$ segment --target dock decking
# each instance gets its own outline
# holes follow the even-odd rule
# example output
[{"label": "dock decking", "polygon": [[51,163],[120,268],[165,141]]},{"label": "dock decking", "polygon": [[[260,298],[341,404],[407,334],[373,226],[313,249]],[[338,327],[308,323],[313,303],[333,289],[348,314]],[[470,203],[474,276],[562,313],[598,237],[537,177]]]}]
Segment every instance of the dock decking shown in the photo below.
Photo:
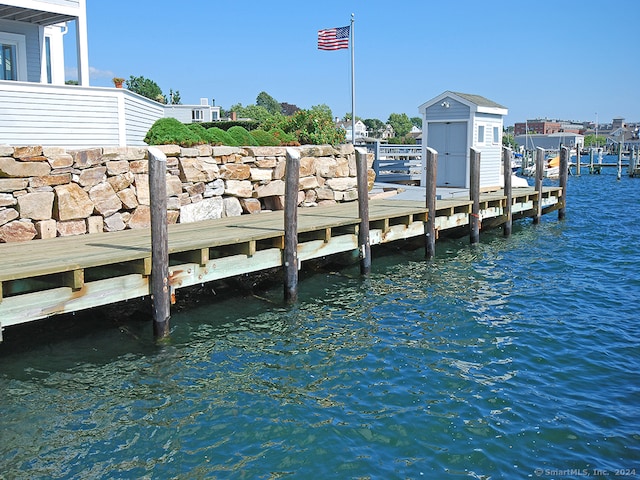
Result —
[{"label": "dock decking", "polygon": [[[66,237],[18,243],[0,244],[0,256],[3,265],[0,274],[0,329],[19,324],[145,296],[150,295],[151,251],[149,228]],[[171,225],[169,231],[170,286],[173,292],[184,287],[281,266],[284,239],[283,212],[277,211],[191,223]],[[301,262],[330,255],[357,250],[359,221],[357,201],[330,206],[298,209],[298,257]],[[428,212],[424,202],[388,198],[369,202],[370,244],[375,245],[422,236]],[[473,201],[463,198],[438,200],[435,215],[436,231],[443,232],[468,225]],[[495,227],[504,222],[502,216],[507,196],[500,191],[480,195],[480,214],[484,228]],[[530,187],[513,190],[512,214],[514,219],[534,216],[539,192]],[[542,196],[542,212],[547,213],[558,208],[562,197],[562,188],[544,186]]]}]

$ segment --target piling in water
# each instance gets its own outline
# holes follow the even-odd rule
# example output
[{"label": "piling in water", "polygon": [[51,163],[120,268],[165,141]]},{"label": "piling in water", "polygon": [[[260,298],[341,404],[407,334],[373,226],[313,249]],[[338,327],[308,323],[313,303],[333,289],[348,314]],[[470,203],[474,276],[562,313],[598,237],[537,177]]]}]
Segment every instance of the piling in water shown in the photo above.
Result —
[{"label": "piling in water", "polygon": [[503,232],[504,236],[510,236],[512,232],[512,179],[511,162],[512,150],[507,147],[503,147],[502,151],[503,161],[504,193],[506,197],[504,207],[503,214],[505,218],[505,222],[503,226]]},{"label": "piling in water", "polygon": [[428,209],[424,235],[425,245],[425,257],[428,259],[434,258],[435,254],[436,233],[435,226],[436,202],[437,197],[436,193],[437,165],[438,154],[433,148],[426,147],[426,159],[425,163],[426,175],[426,208]]},{"label": "piling in water", "polygon": [[297,217],[299,182],[300,156],[299,151],[287,147],[286,157],[285,197],[284,212],[284,251],[283,256],[284,278],[284,298],[286,303],[296,303],[298,295],[298,258],[297,254],[298,242],[298,226]]},{"label": "piling in water", "polygon": [[366,275],[370,273],[371,267],[371,250],[369,234],[369,195],[367,167],[367,154],[366,149],[356,148],[356,155],[357,178],[358,198],[358,207],[360,222],[358,233],[358,238],[360,265],[360,270],[362,275]]},{"label": "piling in water", "polygon": [[151,289],[152,309],[154,325],[154,335],[158,340],[169,336],[170,325],[169,323],[170,315],[171,294],[169,282],[168,236],[167,217],[166,170],[166,156],[157,148],[149,147],[148,151],[149,163],[149,172],[151,231],[152,264],[151,277]]},{"label": "piling in water", "polygon": [[470,152],[470,187],[469,191],[470,199],[472,202],[472,210],[469,219],[470,242],[472,245],[479,243],[479,236],[480,222],[479,213],[480,177],[480,159],[481,155],[479,151],[471,147]]}]

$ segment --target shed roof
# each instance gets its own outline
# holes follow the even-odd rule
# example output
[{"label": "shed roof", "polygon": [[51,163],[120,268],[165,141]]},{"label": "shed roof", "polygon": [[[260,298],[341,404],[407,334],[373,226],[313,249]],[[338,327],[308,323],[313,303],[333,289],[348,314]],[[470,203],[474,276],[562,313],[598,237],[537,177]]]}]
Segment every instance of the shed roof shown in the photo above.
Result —
[{"label": "shed roof", "polygon": [[495,102],[484,97],[479,95],[471,94],[456,92],[450,92],[475,104],[479,106],[507,109],[505,107]]},{"label": "shed roof", "polygon": [[470,107],[472,111],[483,113],[487,113],[501,115],[505,115],[509,112],[507,108],[499,104],[480,95],[449,91],[443,92],[443,93],[423,104],[419,108],[419,112],[424,112],[429,107],[440,102],[447,97],[453,98]]}]

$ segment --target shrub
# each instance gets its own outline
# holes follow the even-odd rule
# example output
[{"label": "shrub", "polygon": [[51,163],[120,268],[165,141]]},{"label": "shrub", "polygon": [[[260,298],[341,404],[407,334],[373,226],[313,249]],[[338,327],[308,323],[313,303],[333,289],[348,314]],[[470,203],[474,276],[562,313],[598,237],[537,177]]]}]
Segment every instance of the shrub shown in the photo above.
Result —
[{"label": "shrub", "polygon": [[189,129],[194,133],[200,138],[202,142],[200,143],[208,143],[208,138],[206,130],[201,124],[197,123],[192,123],[186,125],[188,129]]},{"label": "shrub", "polygon": [[275,136],[270,133],[260,129],[251,132],[251,134],[256,141],[260,146],[279,146],[280,142]]},{"label": "shrub", "polygon": [[238,146],[233,137],[227,132],[217,127],[213,127],[206,130],[208,142],[213,145],[217,145]]},{"label": "shrub", "polygon": [[227,132],[234,140],[238,146],[254,146],[258,145],[257,141],[253,137],[244,127],[238,126],[232,126]]},{"label": "shrub", "polygon": [[282,129],[274,128],[268,131],[279,143],[279,145],[284,146],[299,146],[300,144],[294,135],[286,133]]},{"label": "shrub", "polygon": [[194,145],[205,143],[205,141],[195,132],[174,118],[163,118],[156,121],[148,131],[144,141],[149,145],[155,145],[176,144],[185,147],[190,147]]}]

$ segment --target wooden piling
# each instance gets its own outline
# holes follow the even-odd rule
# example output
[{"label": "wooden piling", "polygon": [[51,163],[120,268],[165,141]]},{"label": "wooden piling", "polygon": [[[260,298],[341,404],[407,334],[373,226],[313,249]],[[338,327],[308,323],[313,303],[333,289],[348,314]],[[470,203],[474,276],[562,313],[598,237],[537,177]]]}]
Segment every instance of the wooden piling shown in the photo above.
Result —
[{"label": "wooden piling", "polygon": [[426,146],[426,153],[424,167],[426,170],[426,208],[428,209],[424,235],[425,245],[425,258],[432,259],[435,255],[436,232],[435,227],[436,204],[437,196],[436,192],[437,166],[438,153],[432,148]]},{"label": "wooden piling", "polygon": [[170,317],[171,289],[168,281],[169,276],[168,239],[167,212],[166,174],[166,166],[167,160],[165,154],[155,147],[148,147],[151,232],[152,263],[151,276],[151,289],[152,309],[154,325],[154,335],[156,339],[167,338],[170,332]]},{"label": "wooden piling", "polygon": [[502,152],[503,160],[504,194],[506,197],[503,212],[505,218],[505,222],[503,225],[503,232],[504,236],[510,236],[512,232],[512,179],[511,162],[512,150],[507,147],[503,147]]},{"label": "wooden piling", "polygon": [[297,219],[299,183],[300,155],[298,150],[291,148],[286,148],[286,155],[285,199],[284,206],[284,251],[283,255],[284,277],[284,298],[286,303],[296,303],[298,295],[298,270],[299,270],[297,253],[298,243],[298,226]]},{"label": "wooden piling", "polygon": [[562,147],[560,153],[559,176],[559,185],[562,190],[562,197],[560,203],[560,207],[558,210],[558,220],[564,220],[566,212],[566,206],[568,178],[570,151],[569,147]]},{"label": "wooden piling", "polygon": [[472,209],[469,220],[470,241],[471,245],[479,243],[479,232],[480,228],[479,207],[480,183],[480,159],[481,155],[479,151],[474,148],[470,148],[470,186],[469,191],[470,199],[472,202]]},{"label": "wooden piling", "polygon": [[371,269],[371,251],[369,231],[369,199],[367,150],[363,148],[356,148],[357,187],[358,191],[358,207],[360,222],[358,233],[358,238],[360,265],[360,270],[362,275],[366,275],[370,273]]},{"label": "wooden piling", "polygon": [[622,158],[623,144],[621,141],[618,146],[618,150],[617,171],[617,180],[621,180],[622,164]]},{"label": "wooden piling", "polygon": [[536,151],[535,184],[535,189],[537,193],[536,210],[535,214],[533,218],[533,224],[539,224],[541,218],[542,212],[542,183],[544,170],[545,154],[545,150],[540,147],[536,147]]},{"label": "wooden piling", "polygon": [[576,147],[576,176],[580,176],[581,174],[581,162],[580,147],[578,144]]},{"label": "wooden piling", "polygon": [[589,173],[592,174],[594,173],[594,152],[593,148],[590,149],[589,158]]}]

